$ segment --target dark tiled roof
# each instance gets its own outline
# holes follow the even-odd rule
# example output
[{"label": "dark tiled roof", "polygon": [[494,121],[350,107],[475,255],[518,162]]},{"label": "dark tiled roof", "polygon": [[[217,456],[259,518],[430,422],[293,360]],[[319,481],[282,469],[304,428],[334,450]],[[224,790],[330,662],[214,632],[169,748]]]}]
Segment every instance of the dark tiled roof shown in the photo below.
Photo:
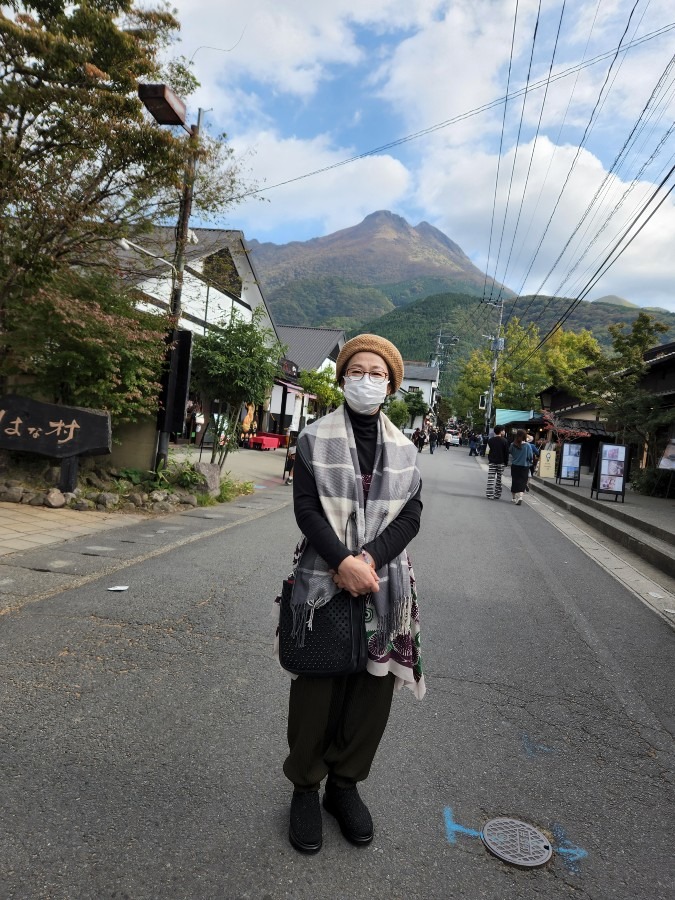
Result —
[{"label": "dark tiled roof", "polygon": [[438,382],[439,378],[439,371],[438,367],[434,367],[404,362],[404,377],[411,380],[417,380]]},{"label": "dark tiled roof", "polygon": [[590,435],[605,436],[614,432],[608,432],[603,422],[564,418],[557,420],[562,427],[577,431],[585,431]]},{"label": "dark tiled roof", "polygon": [[344,330],[304,326],[285,326],[277,325],[276,330],[281,342],[288,346],[286,356],[302,370],[311,371],[317,370],[328,357],[336,361],[340,348],[345,342],[345,335]]}]

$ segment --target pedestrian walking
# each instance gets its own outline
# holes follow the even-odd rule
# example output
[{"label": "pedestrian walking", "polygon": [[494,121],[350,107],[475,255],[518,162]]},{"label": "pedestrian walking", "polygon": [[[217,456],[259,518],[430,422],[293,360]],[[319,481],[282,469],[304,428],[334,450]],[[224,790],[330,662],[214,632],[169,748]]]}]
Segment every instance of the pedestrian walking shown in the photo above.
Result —
[{"label": "pedestrian walking", "polygon": [[527,442],[525,430],[519,429],[509,451],[511,459],[511,482],[512,502],[518,505],[522,504],[523,493],[527,490],[528,477],[534,456],[531,444]]},{"label": "pedestrian walking", "polygon": [[429,432],[429,446],[430,454],[434,455],[433,454],[436,448],[438,440],[438,434],[435,428],[431,428]]},{"label": "pedestrian walking", "polygon": [[498,425],[494,429],[494,435],[487,440],[488,454],[488,478],[486,490],[486,498],[493,500],[500,500],[502,491],[502,477],[505,466],[509,463],[509,444],[502,435],[503,427]]},{"label": "pedestrian walking", "polygon": [[444,443],[446,451],[446,453],[449,449],[451,445],[451,440],[452,436],[451,432],[447,431],[446,430],[444,437]]},{"label": "pedestrian walking", "polygon": [[[534,476],[540,453],[538,445],[534,440],[534,436],[527,434],[526,440],[530,445],[532,449],[533,453],[533,458],[532,463],[530,467],[530,477]],[[525,491],[529,492],[529,483]]]},{"label": "pedestrian walking", "polygon": [[419,531],[421,511],[421,479],[416,463],[417,449],[380,410],[385,398],[399,389],[405,367],[397,347],[378,335],[364,334],[347,342],[338,356],[335,375],[345,394],[345,404],[305,429],[299,436],[294,474],[294,511],[303,536],[297,548],[291,606],[298,623],[297,648],[315,610],[328,603],[346,603],[344,593],[366,597],[367,669],[344,676],[320,677],[299,675],[291,682],[287,732],[289,751],[282,769],[294,788],[291,802],[289,840],[298,851],[315,853],[322,847],[322,820],[319,799],[320,783],[327,777],[323,806],[336,818],[344,836],[357,846],[371,842],[374,830],[371,814],[357,791],[357,783],[367,779],[388,720],[394,689],[407,685],[420,700],[426,691],[419,650],[419,620],[414,577],[406,547]]},{"label": "pedestrian walking", "polygon": [[475,433],[471,432],[469,435],[468,444],[469,442],[469,456],[478,456],[477,447],[477,439]]},{"label": "pedestrian walking", "polygon": [[424,430],[420,430],[420,432],[418,436],[418,440],[417,444],[419,452],[423,452],[423,449],[426,442],[427,438],[426,432]]}]

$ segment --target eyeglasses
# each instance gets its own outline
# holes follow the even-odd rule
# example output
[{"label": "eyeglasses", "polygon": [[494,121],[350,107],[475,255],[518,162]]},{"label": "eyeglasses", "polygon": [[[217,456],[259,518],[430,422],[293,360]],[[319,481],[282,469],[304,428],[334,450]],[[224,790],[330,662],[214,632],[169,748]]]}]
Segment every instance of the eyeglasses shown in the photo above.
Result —
[{"label": "eyeglasses", "polygon": [[371,382],[377,384],[382,384],[389,381],[389,377],[387,373],[379,372],[366,372],[356,369],[347,371],[345,378],[349,379],[352,382],[361,382],[366,374]]}]

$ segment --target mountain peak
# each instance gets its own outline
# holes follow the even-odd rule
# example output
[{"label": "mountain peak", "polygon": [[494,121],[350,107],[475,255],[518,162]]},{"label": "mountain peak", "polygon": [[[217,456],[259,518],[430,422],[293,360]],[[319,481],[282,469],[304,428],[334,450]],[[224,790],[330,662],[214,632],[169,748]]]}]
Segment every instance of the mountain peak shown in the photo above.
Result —
[{"label": "mountain peak", "polygon": [[428,289],[422,286],[433,283],[435,291],[452,290],[479,292],[484,288],[485,275],[476,268],[460,247],[438,229],[424,221],[414,227],[402,216],[387,210],[378,210],[366,216],[359,224],[311,240],[280,245],[250,243],[254,250],[256,267],[266,293],[288,288],[290,284],[317,278],[336,277],[363,287],[376,287],[406,283],[417,284],[421,293]]}]

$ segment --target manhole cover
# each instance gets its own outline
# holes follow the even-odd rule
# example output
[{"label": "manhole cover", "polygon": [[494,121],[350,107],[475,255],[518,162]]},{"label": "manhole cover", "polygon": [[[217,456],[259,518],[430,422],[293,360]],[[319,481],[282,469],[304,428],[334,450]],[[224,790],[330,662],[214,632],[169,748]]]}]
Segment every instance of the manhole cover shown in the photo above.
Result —
[{"label": "manhole cover", "polygon": [[539,830],[524,822],[506,817],[500,817],[491,820],[486,823],[481,834],[482,839],[488,850],[505,862],[520,866],[532,867],[543,865],[552,857],[552,847],[550,841]]}]

